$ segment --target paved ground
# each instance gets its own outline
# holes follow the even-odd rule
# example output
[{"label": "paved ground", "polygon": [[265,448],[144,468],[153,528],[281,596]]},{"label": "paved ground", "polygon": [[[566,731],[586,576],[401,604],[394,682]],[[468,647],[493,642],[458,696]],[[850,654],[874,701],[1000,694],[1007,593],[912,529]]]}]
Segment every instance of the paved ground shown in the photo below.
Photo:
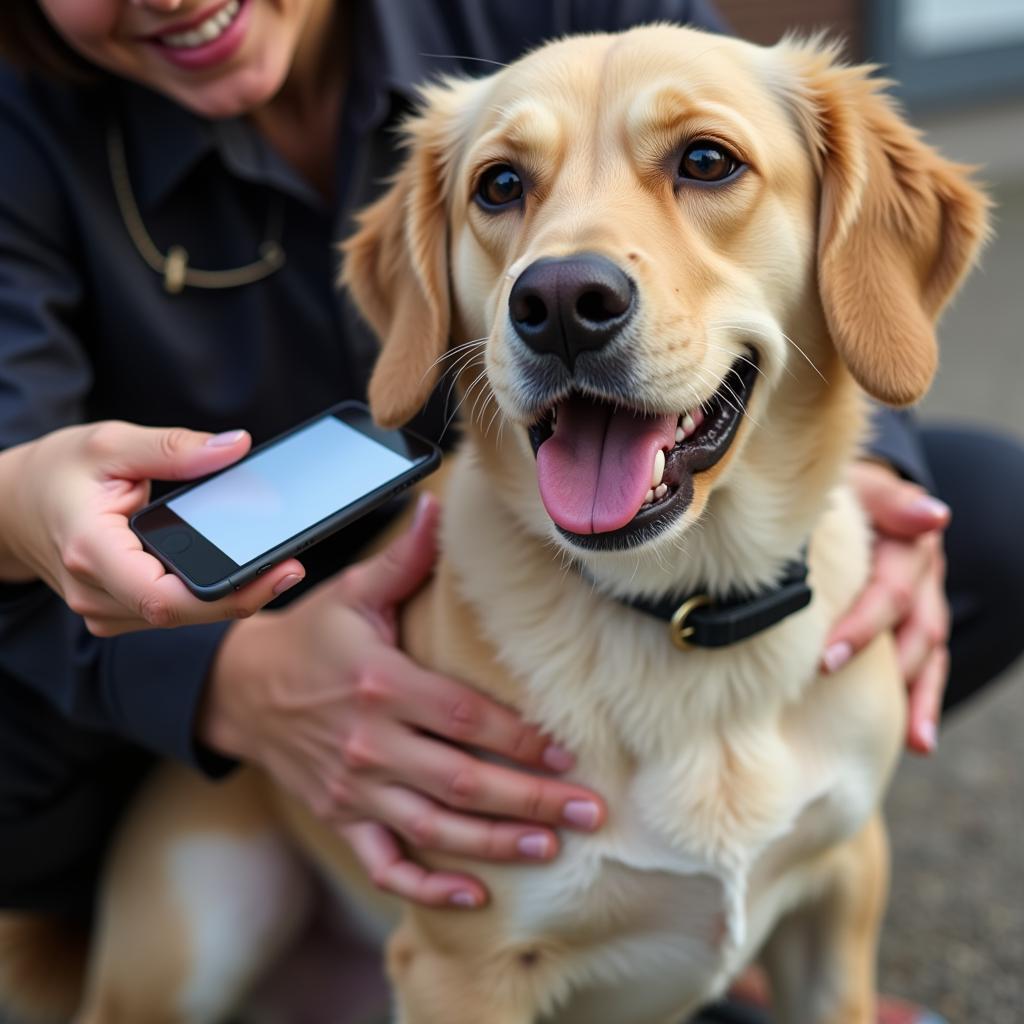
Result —
[{"label": "paved ground", "polygon": [[[882,949],[882,988],[930,1003],[954,1024],[1020,1024],[1024,1019],[1024,778],[1024,668],[1018,667],[987,695],[946,724],[936,758],[928,762],[908,759],[900,770],[888,804],[895,856],[893,893]],[[977,274],[943,323],[943,371],[923,410],[924,417],[967,420],[999,426],[1024,440],[1024,403],[1019,395],[1024,377],[1024,208],[1024,115],[1017,111],[1015,142],[997,127],[1006,122],[1002,116],[991,124],[996,135],[986,138],[984,119],[947,118],[934,131],[944,148],[973,163],[998,150],[1001,156],[989,179],[996,181],[997,237]]]}]

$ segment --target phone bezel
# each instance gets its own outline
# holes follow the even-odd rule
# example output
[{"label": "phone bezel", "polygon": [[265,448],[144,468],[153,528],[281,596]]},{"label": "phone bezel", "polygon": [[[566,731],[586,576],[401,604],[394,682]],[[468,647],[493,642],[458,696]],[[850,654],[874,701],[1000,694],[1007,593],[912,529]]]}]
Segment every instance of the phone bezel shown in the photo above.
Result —
[{"label": "phone bezel", "polygon": [[[254,448],[242,459],[223,470],[178,488],[134,513],[128,523],[147,551],[155,556],[199,598],[208,601],[220,599],[243,586],[274,565],[305,550],[373,510],[435,470],[440,465],[441,453],[437,446],[409,430],[385,430],[374,423],[369,408],[362,402],[347,400],[328,408]],[[167,503],[242,463],[300,431],[327,417],[333,417],[413,462],[409,470],[242,565],[235,562],[202,534],[167,507]],[[189,534],[189,541],[183,550],[173,550],[172,536]],[[210,570],[197,573],[199,565]]]}]

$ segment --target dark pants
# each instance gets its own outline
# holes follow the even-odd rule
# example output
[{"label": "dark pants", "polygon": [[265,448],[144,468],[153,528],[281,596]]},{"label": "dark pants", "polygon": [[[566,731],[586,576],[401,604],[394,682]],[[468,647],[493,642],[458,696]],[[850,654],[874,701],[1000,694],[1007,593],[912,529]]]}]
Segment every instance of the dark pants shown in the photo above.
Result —
[{"label": "dark pants", "polygon": [[1024,450],[1017,442],[977,429],[935,427],[922,432],[938,495],[953,508],[953,519],[946,535],[947,585],[953,624],[950,647],[951,665],[944,706],[947,712],[996,678],[1024,649]]}]

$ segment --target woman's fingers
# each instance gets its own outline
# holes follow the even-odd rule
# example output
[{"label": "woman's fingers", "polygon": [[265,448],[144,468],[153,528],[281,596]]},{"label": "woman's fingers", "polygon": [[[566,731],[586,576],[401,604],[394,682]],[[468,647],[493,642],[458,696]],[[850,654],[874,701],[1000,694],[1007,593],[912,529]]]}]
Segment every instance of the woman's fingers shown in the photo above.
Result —
[{"label": "woman's fingers", "polygon": [[935,749],[942,700],[948,676],[948,654],[949,612],[943,587],[945,570],[943,558],[938,554],[929,575],[929,585],[914,612],[896,636],[901,667],[907,680],[909,701],[907,743],[911,750],[920,753],[930,753]]},{"label": "woman's fingers", "polygon": [[205,602],[193,595],[179,578],[169,573],[158,559],[142,549],[137,537],[125,525],[98,531],[83,546],[84,556],[67,566],[77,578],[101,582],[119,609],[119,617],[126,619],[136,618],[134,629],[165,628],[248,617],[303,578],[305,570],[297,560],[290,559],[274,567],[240,590],[215,602]]},{"label": "woman's fingers", "polygon": [[380,673],[365,680],[368,700],[390,713],[394,717],[455,742],[491,751],[524,765],[560,772],[569,770],[575,764],[572,755],[522,719],[518,712],[456,681],[421,668],[397,650],[385,662]]},{"label": "woman's fingers", "polygon": [[144,427],[117,421],[109,421],[94,426],[86,437],[87,450],[110,478],[128,480],[185,480],[204,476],[232,464],[247,453],[251,445],[251,438],[245,430],[233,430],[214,435],[179,427],[165,428]]},{"label": "woman's fingers", "polygon": [[949,657],[948,650],[944,646],[934,648],[926,661],[920,675],[910,683],[907,742],[910,749],[920,754],[929,754],[934,751],[937,741],[937,730],[943,695],[948,675]]},{"label": "woman's fingers", "polygon": [[394,607],[410,598],[431,576],[437,557],[437,533],[440,515],[440,505],[436,498],[428,493],[420,494],[413,520],[408,529],[379,553],[354,566],[339,577],[340,591],[346,595],[347,603],[389,613]]},{"label": "woman's fingers", "polygon": [[944,591],[944,567],[941,557],[936,557],[922,585],[919,598],[909,615],[898,630],[896,637],[899,661],[904,680],[913,681],[920,675],[926,661],[936,647],[945,647],[948,641],[949,625],[949,614]]},{"label": "woman's fingers", "polygon": [[376,745],[383,754],[377,760],[381,774],[394,782],[426,794],[450,808],[547,825],[553,827],[565,826],[589,832],[599,827],[605,816],[604,804],[586,788],[483,761],[465,751],[426,736],[405,733],[401,728],[382,726],[378,730],[380,738]]},{"label": "woman's fingers", "polygon": [[434,907],[472,908],[482,906],[487,900],[489,894],[479,881],[469,876],[455,873],[430,871],[406,857],[394,835],[385,827],[375,822],[360,822],[343,826],[342,832],[375,885],[382,890],[416,903]]},{"label": "woman's fingers", "polygon": [[525,824],[456,813],[418,793],[397,784],[376,787],[370,798],[372,813],[400,833],[411,846],[417,849],[431,850],[488,861],[542,861],[551,859],[557,852],[559,844],[554,832]]},{"label": "woman's fingers", "polygon": [[851,470],[851,480],[859,500],[876,532],[882,535],[910,540],[929,532],[944,530],[949,524],[951,512],[945,503],[930,495],[918,485],[903,480],[890,468],[869,461],[857,463]]},{"label": "woman's fingers", "polygon": [[920,585],[934,557],[938,535],[930,534],[912,541],[882,538],[876,544],[872,578],[850,609],[833,629],[828,639],[822,662],[826,671],[835,672],[883,631],[894,629],[909,615],[920,598]]},{"label": "woman's fingers", "polygon": [[240,590],[215,602],[205,602],[193,595],[180,579],[167,571],[157,558],[144,550],[139,539],[119,516],[109,515],[94,530],[65,549],[65,566],[73,575],[93,585],[99,582],[120,606],[124,616],[138,618],[137,628],[168,628],[181,625],[206,623],[247,617],[304,577],[304,571],[298,560],[290,559],[277,565]]}]

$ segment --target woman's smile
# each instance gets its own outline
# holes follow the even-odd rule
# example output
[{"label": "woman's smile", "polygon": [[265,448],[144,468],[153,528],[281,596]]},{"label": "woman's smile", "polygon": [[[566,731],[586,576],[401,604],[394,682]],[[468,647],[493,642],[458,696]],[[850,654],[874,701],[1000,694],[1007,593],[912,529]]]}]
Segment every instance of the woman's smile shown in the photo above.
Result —
[{"label": "woman's smile", "polygon": [[205,118],[241,117],[261,109],[279,94],[291,74],[299,50],[314,52],[329,39],[336,5],[334,0],[199,0],[193,3],[168,0],[92,0],[87,5],[78,0],[39,0],[42,11],[65,42],[87,61],[117,76],[128,78],[165,95]]},{"label": "woman's smile", "polygon": [[203,70],[220,64],[235,54],[244,40],[251,9],[251,0],[222,0],[194,16],[143,37],[142,41],[148,44],[156,53],[176,66],[190,70]]}]

